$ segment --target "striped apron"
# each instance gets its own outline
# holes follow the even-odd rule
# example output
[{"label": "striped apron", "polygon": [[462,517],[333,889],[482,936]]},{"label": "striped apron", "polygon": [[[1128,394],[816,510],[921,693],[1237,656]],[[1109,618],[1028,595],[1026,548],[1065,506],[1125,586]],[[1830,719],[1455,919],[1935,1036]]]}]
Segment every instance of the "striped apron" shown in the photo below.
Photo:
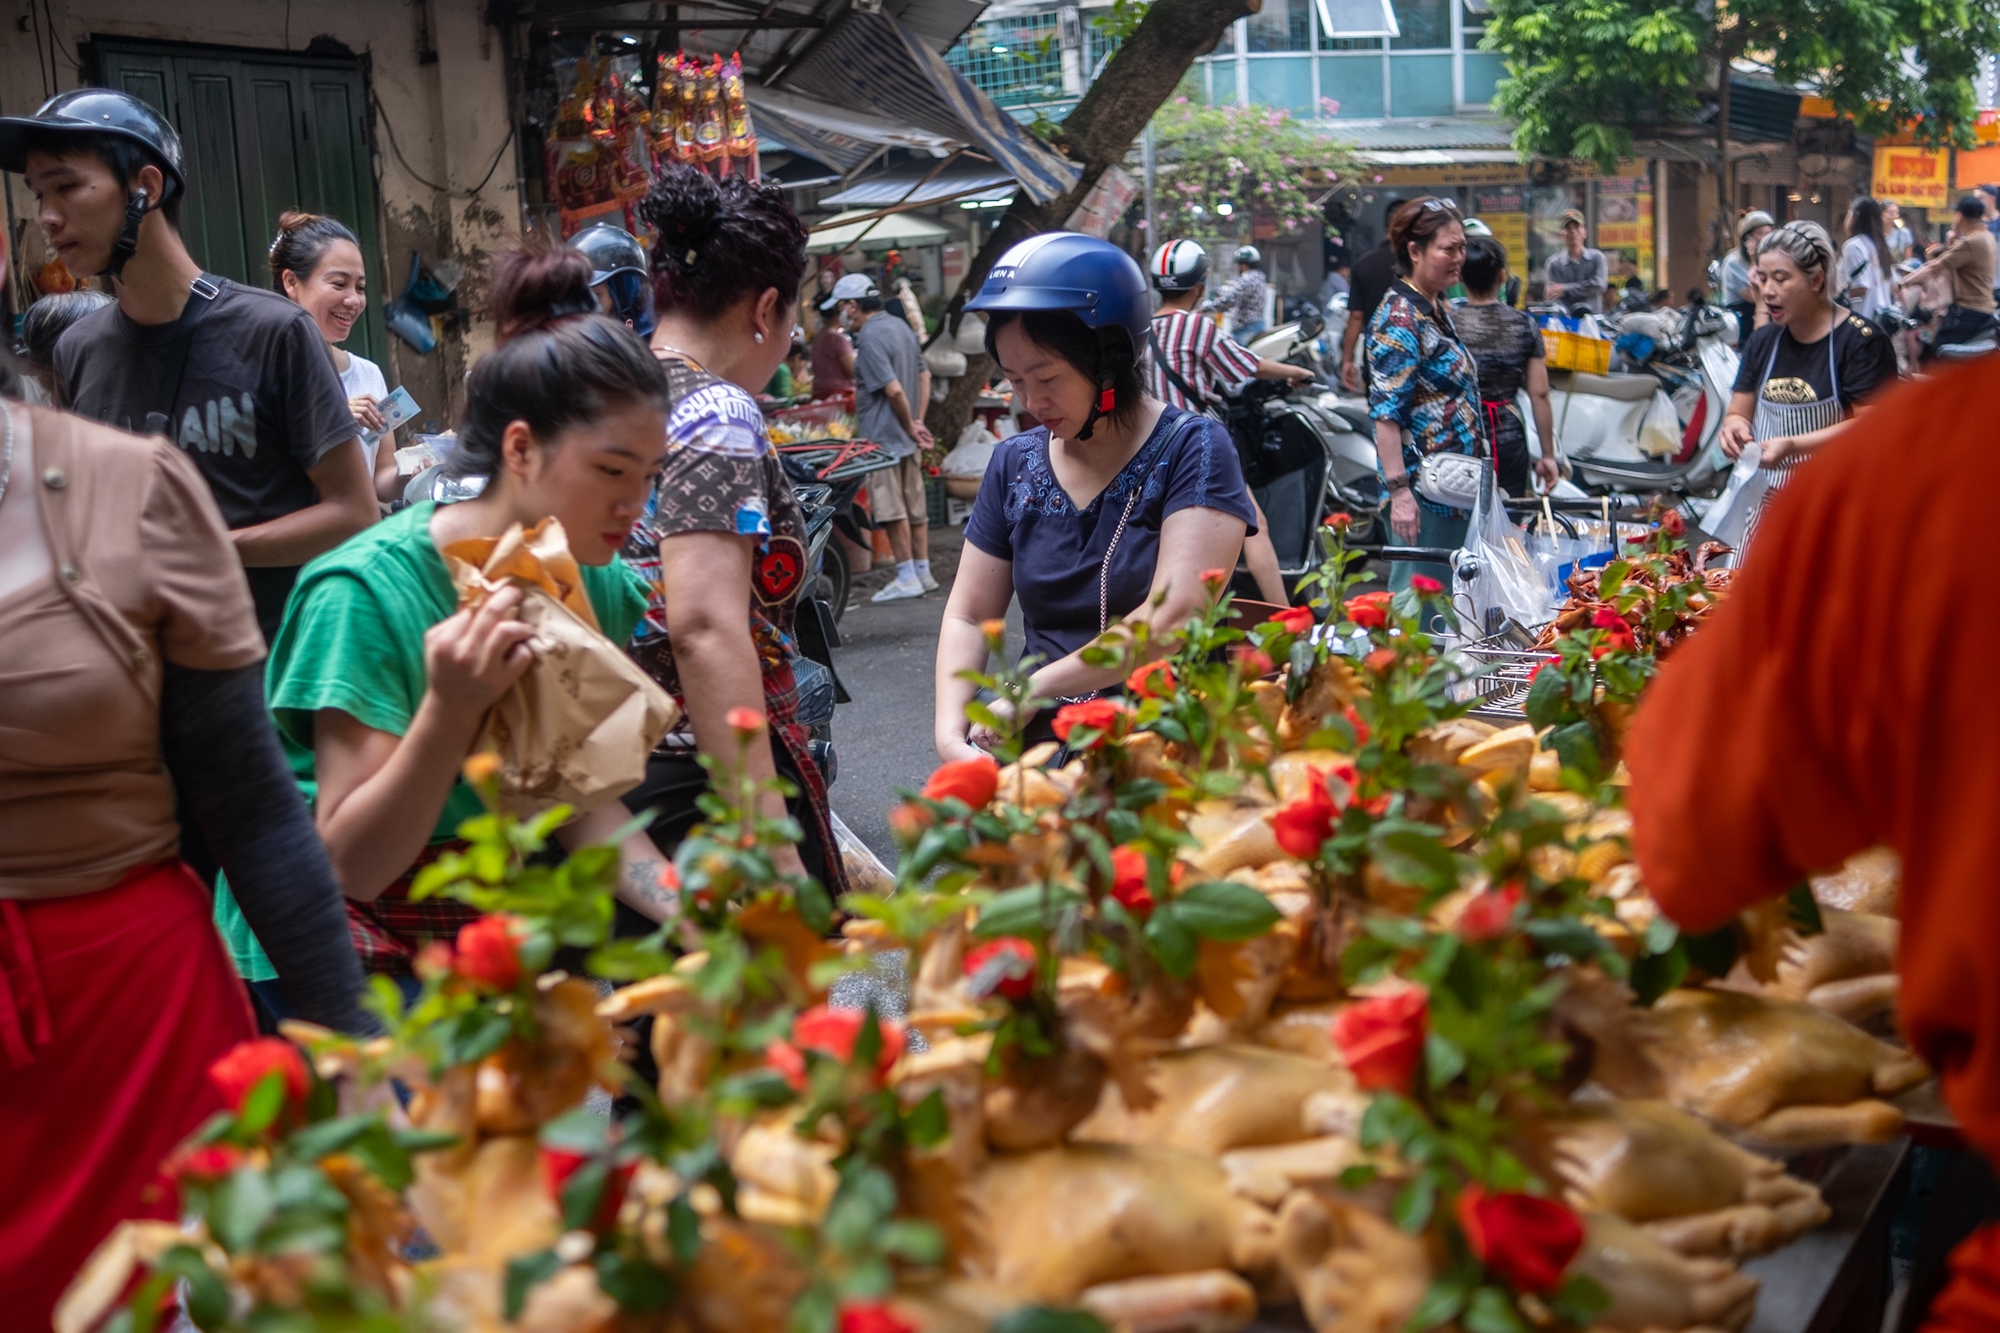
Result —
[{"label": "striped apron", "polygon": [[[1753,425],[1753,440],[1760,442],[1780,437],[1803,435],[1838,423],[1842,418],[1832,331],[1827,336],[1830,390],[1829,396],[1806,404],[1775,404],[1764,398],[1764,385],[1768,385],[1782,338],[1776,339],[1760,385]],[[1741,550],[1747,551],[1771,496],[1783,486],[1803,457],[1795,453],[1774,464],[1761,467],[1764,491],[1746,522]]]}]

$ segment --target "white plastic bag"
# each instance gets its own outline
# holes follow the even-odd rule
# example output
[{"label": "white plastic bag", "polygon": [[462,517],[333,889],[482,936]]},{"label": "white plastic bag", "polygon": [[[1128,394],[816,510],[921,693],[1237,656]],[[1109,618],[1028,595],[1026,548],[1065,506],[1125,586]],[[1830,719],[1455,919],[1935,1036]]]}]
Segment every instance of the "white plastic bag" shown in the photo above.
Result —
[{"label": "white plastic bag", "polygon": [[940,469],[944,476],[983,478],[998,440],[982,421],[975,419],[966,426],[956,446],[941,460]]},{"label": "white plastic bag", "polygon": [[1461,600],[1470,600],[1471,620],[1461,626],[1467,638],[1480,638],[1497,630],[1502,620],[1511,619],[1527,629],[1538,626],[1553,617],[1555,606],[1544,569],[1539,568],[1521,529],[1512,523],[1499,500],[1494,473],[1488,468],[1483,475],[1469,522],[1465,546],[1453,559],[1461,589],[1454,601],[1462,622],[1466,620]]}]

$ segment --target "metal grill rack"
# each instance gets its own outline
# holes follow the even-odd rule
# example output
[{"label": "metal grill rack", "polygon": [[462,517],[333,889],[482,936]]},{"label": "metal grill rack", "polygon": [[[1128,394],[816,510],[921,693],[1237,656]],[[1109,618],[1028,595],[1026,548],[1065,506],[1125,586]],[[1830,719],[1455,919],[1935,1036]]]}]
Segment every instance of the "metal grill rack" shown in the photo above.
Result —
[{"label": "metal grill rack", "polygon": [[1470,716],[1507,725],[1525,720],[1525,707],[1530,677],[1537,666],[1556,659],[1556,654],[1521,647],[1511,636],[1503,634],[1468,643],[1454,650],[1474,673],[1453,690],[1458,701],[1475,700]]}]

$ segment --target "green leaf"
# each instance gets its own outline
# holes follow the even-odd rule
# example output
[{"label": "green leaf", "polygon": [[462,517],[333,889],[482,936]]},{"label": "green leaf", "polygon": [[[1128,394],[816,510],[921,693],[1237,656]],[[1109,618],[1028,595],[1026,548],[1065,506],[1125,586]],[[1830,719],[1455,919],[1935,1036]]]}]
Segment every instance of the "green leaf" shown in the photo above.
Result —
[{"label": "green leaf", "polygon": [[934,1089],[904,1116],[904,1132],[910,1143],[919,1148],[929,1148],[943,1142],[949,1136],[950,1118],[942,1096],[942,1089]]},{"label": "green leaf", "polygon": [[1414,885],[1433,892],[1446,891],[1457,882],[1457,865],[1450,851],[1439,842],[1434,834],[1407,827],[1396,828],[1378,824],[1369,836],[1369,851],[1382,873],[1396,883]]},{"label": "green leaf", "polygon": [[1639,1005],[1650,1006],[1666,993],[1681,984],[1690,968],[1687,951],[1677,943],[1664,952],[1643,954],[1632,963],[1629,981]]},{"label": "green leaf", "polygon": [[1429,1087],[1439,1090],[1449,1085],[1463,1073],[1466,1066],[1466,1054],[1461,1048],[1435,1031],[1426,1034],[1425,1057]]},{"label": "green leaf", "polygon": [[1681,941],[1689,961],[1711,976],[1719,978],[1727,974],[1735,962],[1740,945],[1736,926],[1733,922],[1715,931],[1699,935],[1682,933]]},{"label": "green leaf", "polygon": [[1373,1183],[1379,1174],[1379,1170],[1374,1164],[1362,1163],[1348,1167],[1341,1172],[1338,1179],[1342,1189],[1350,1191],[1358,1191]]},{"label": "green leaf", "polygon": [[275,1120],[284,1107],[286,1095],[285,1077],[281,1071],[273,1070],[261,1078],[245,1097],[238,1119],[237,1129],[242,1136],[254,1138],[261,1135]]},{"label": "green leaf", "polygon": [[672,1303],[676,1294],[675,1286],[667,1274],[642,1259],[629,1258],[612,1249],[597,1253],[593,1260],[600,1287],[625,1311],[639,1313],[665,1309]]},{"label": "green leaf", "polygon": [[503,1295],[504,1315],[510,1321],[516,1320],[524,1307],[529,1293],[533,1287],[548,1279],[562,1268],[562,1261],[552,1248],[516,1256],[509,1260],[505,1272]]},{"label": "green leaf", "polygon": [[807,928],[818,934],[826,934],[831,932],[833,905],[825,888],[816,880],[808,876],[795,887],[795,900],[800,918]]},{"label": "green leaf", "polygon": [[1437,1193],[1436,1179],[1431,1171],[1423,1171],[1414,1176],[1396,1195],[1392,1205],[1391,1219],[1399,1229],[1412,1234],[1420,1232],[1427,1226],[1435,1208]]},{"label": "green leaf", "polygon": [[883,1253],[913,1264],[934,1265],[943,1259],[945,1251],[941,1233],[929,1223],[906,1219],[896,1219],[883,1224],[877,1232],[876,1243]]},{"label": "green leaf", "polygon": [[1567,682],[1558,666],[1552,663],[1538,672],[1531,684],[1524,707],[1529,721],[1538,729],[1551,726],[1562,719],[1566,711],[1567,693]]},{"label": "green leaf", "polygon": [[1593,778],[1601,772],[1602,767],[1595,728],[1587,721],[1579,721],[1556,727],[1547,738],[1547,747],[1555,750],[1561,763],[1566,767],[1574,768]]},{"label": "green leaf", "polygon": [[577,1230],[591,1227],[603,1198],[609,1175],[609,1163],[604,1157],[593,1157],[574,1170],[563,1183],[559,1196],[564,1230]]},{"label": "green leaf", "polygon": [[1588,961],[1605,952],[1607,946],[1601,937],[1588,926],[1575,918],[1561,917],[1534,918],[1524,924],[1523,933],[1536,942],[1547,954],[1558,954],[1578,962]]},{"label": "green leaf", "polygon": [[1176,900],[1158,906],[1147,922],[1144,933],[1162,967],[1175,977],[1184,980],[1191,976],[1198,958],[1198,939],[1178,918]]},{"label": "green leaf", "polygon": [[1574,1273],[1568,1277],[1549,1301],[1551,1312],[1566,1323],[1579,1328],[1585,1328],[1595,1323],[1597,1316],[1610,1307],[1612,1297],[1597,1281],[1582,1273]]},{"label": "green leaf", "polygon": [[262,1170],[241,1166],[213,1190],[210,1198],[209,1225],[224,1248],[232,1253],[246,1251],[252,1247],[259,1233],[275,1211],[277,1199],[271,1182]]},{"label": "green leaf", "polygon": [[1680,938],[1680,933],[1676,924],[1664,915],[1657,915],[1649,922],[1643,937],[1643,952],[1650,954],[1663,954],[1669,951]]},{"label": "green leaf", "polygon": [[1211,881],[1191,886],[1176,895],[1171,904],[1172,914],[1180,924],[1195,935],[1226,942],[1243,941],[1264,934],[1279,922],[1281,915],[1268,898],[1253,887],[1232,881]]},{"label": "green leaf", "polygon": [[668,1206],[668,1237],[677,1262],[684,1267],[693,1263],[698,1256],[701,1244],[701,1220],[684,1192],[673,1199]]},{"label": "green leaf", "polygon": [[210,1269],[198,1250],[185,1244],[170,1248],[155,1266],[155,1273],[169,1274],[186,1282],[186,1309],[189,1317],[198,1328],[214,1328],[222,1326],[228,1317],[230,1306],[228,1291],[222,1280]]},{"label": "green leaf", "polygon": [[1103,1321],[1087,1311],[1079,1309],[1053,1309],[1036,1305],[1015,1310],[994,1319],[990,1326],[990,1333],[1111,1333]]},{"label": "green leaf", "polygon": [[290,1144],[293,1155],[305,1161],[315,1161],[346,1148],[363,1135],[380,1126],[380,1117],[373,1112],[324,1121],[304,1128],[293,1135]]},{"label": "green leaf", "polygon": [[1466,1333],[1529,1333],[1529,1326],[1521,1316],[1512,1299],[1503,1289],[1493,1286],[1483,1286],[1471,1294],[1462,1322]]},{"label": "green leaf", "polygon": [[1801,935],[1810,936],[1824,933],[1825,927],[1818,903],[1813,895],[1809,881],[1801,881],[1788,890],[1786,897],[1788,919]]},{"label": "green leaf", "polygon": [[1074,891],[1054,886],[1030,885],[998,894],[982,908],[973,932],[974,937],[983,939],[1004,936],[1037,937],[1047,932],[1063,910],[1081,906],[1085,900]]},{"label": "green leaf", "polygon": [[1464,1307],[1466,1292],[1463,1282],[1447,1278],[1433,1281],[1405,1326],[1406,1333],[1425,1333],[1456,1318]]}]

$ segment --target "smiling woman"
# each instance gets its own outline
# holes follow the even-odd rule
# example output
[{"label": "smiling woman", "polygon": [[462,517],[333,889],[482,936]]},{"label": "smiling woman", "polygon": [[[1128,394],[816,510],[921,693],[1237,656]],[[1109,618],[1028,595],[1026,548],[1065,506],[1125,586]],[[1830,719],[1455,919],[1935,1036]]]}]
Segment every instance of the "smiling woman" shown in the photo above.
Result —
[{"label": "smiling woman", "polygon": [[[595,313],[586,258],[543,242],[501,256],[494,269],[495,324],[512,335],[474,367],[451,468],[487,480],[478,498],[450,507],[415,504],[304,569],[271,652],[268,698],[280,730],[293,744],[295,773],[314,799],[317,823],[346,895],[350,930],[368,971],[408,978],[417,951],[431,940],[451,937],[478,914],[458,904],[406,901],[413,874],[452,842],[459,824],[481,808],[459,770],[488,710],[532,662],[529,627],[512,615],[520,593],[503,590],[475,611],[460,611],[443,552],[454,544],[553,518],[561,522],[600,628],[615,643],[623,645],[644,608],[645,586],[616,556],[642,509],[665,455],[665,377],[642,343],[625,326]],[[627,840],[621,901],[656,922],[671,906],[659,883],[663,862],[642,835]],[[240,969],[275,1010],[269,965],[225,894],[218,894],[217,917]],[[561,833],[566,842],[602,841],[625,819],[616,805],[571,822]]]}]

